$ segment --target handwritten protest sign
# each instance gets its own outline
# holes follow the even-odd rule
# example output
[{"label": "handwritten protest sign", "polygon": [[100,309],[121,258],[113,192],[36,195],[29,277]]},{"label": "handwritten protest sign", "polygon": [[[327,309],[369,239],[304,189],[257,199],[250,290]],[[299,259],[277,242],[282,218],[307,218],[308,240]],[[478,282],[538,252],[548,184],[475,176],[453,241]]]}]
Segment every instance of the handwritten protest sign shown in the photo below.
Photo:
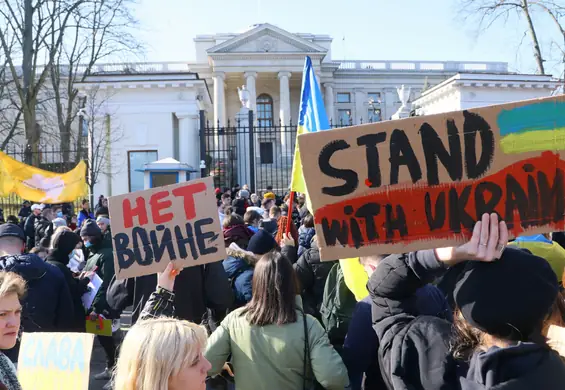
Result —
[{"label": "handwritten protest sign", "polygon": [[222,229],[220,225],[213,185],[213,177],[206,178],[122,195],[109,198],[109,210],[112,223],[112,236],[116,275],[120,279],[151,274],[164,270],[170,260],[174,260],[180,267],[194,266],[221,260],[226,258]]},{"label": "handwritten protest sign", "polygon": [[70,390],[88,390],[91,355],[94,335],[79,333],[24,333],[21,344],[18,361],[18,378],[24,390],[49,390],[53,389]]},{"label": "handwritten protest sign", "polygon": [[484,213],[497,212],[507,223],[513,236],[525,233],[539,233],[564,229],[565,199],[564,177],[565,165],[565,97],[560,96],[424,117],[417,117],[303,135],[298,137],[305,180],[310,197],[323,260],[375,254],[394,253],[461,244],[470,236],[474,223]]}]

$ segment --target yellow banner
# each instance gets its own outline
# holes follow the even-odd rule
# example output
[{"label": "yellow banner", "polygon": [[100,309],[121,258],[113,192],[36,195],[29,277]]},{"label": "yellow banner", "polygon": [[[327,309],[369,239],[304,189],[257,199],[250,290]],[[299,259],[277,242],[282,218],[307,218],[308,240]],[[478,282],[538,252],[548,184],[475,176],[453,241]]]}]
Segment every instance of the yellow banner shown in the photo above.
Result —
[{"label": "yellow banner", "polygon": [[86,165],[84,161],[79,162],[74,169],[66,173],[55,173],[36,168],[18,161],[8,156],[4,153],[0,152],[0,196],[6,196],[11,193],[15,193],[23,199],[33,202],[54,204],[74,201],[80,197],[84,197],[88,194],[88,190],[86,182]]},{"label": "yellow banner", "polygon": [[18,363],[18,377],[23,390],[49,390],[53,389],[68,390],[88,390],[90,367],[90,361],[94,335],[82,333],[24,333],[20,349]]}]

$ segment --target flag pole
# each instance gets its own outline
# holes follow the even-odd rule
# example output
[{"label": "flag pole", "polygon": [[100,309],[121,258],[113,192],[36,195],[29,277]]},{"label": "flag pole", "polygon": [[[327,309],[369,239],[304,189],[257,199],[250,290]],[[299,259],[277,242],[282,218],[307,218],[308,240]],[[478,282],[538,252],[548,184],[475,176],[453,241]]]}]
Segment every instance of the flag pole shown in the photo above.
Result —
[{"label": "flag pole", "polygon": [[[289,200],[289,205],[287,220],[285,231],[285,233],[291,233],[291,223],[293,223],[292,218],[292,213],[294,200],[294,196],[295,192],[291,190]],[[297,244],[296,242],[295,245]]]}]

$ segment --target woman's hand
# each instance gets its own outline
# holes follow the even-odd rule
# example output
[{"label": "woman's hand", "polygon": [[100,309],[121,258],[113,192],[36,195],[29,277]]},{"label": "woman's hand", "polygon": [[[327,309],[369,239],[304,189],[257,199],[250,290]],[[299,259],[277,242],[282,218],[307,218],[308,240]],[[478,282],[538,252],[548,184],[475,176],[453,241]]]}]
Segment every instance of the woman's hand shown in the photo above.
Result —
[{"label": "woman's hand", "polygon": [[282,248],[282,246],[290,246],[294,247],[295,246],[295,242],[290,233],[284,233],[280,243]]},{"label": "woman's hand", "polygon": [[164,271],[158,274],[158,286],[172,292],[174,288],[175,277],[179,274],[180,270],[176,268],[173,262],[169,262],[169,263]]},{"label": "woman's hand", "polygon": [[481,220],[475,223],[471,240],[465,244],[458,247],[440,248],[436,249],[436,258],[450,266],[454,265],[462,261],[469,260],[488,262],[494,261],[500,257],[508,241],[508,229],[505,221],[499,221],[497,214],[488,214],[484,213]]}]

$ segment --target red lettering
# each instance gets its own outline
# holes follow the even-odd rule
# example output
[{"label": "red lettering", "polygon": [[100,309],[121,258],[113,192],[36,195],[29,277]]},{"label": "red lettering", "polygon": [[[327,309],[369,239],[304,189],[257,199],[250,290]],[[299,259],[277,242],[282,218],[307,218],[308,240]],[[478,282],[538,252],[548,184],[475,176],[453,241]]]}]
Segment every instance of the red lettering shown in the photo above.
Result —
[{"label": "red lettering", "polygon": [[123,210],[124,228],[131,228],[133,225],[133,217],[136,216],[138,217],[138,224],[143,226],[148,223],[147,211],[145,206],[144,197],[137,197],[135,201],[137,207],[133,208],[129,199],[124,199],[122,206]]},{"label": "red lettering", "polygon": [[173,218],[173,213],[169,213],[161,214],[161,211],[169,208],[172,206],[172,202],[170,200],[160,201],[169,196],[169,191],[161,191],[153,194],[150,199],[149,203],[151,207],[152,219],[154,224],[162,224],[171,221]]},{"label": "red lettering", "polygon": [[197,193],[206,191],[206,183],[197,183],[174,189],[172,192],[176,197],[180,196],[184,198],[184,205],[185,215],[188,221],[196,217],[195,207],[194,196]]}]

